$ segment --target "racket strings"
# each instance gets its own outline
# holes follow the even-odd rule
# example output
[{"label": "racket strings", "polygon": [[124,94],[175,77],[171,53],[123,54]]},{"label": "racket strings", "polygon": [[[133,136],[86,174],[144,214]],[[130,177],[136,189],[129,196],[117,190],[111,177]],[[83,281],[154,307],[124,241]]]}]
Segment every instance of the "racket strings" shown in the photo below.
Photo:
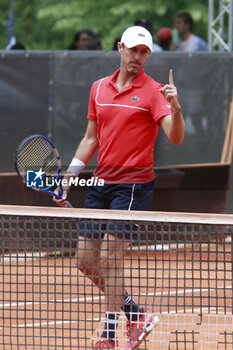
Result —
[{"label": "racket strings", "polygon": [[56,176],[58,172],[61,167],[60,158],[57,152],[50,143],[45,139],[38,137],[27,140],[22,146],[17,155],[17,164],[18,170],[22,178],[26,181],[27,170],[37,170],[41,169],[45,172],[46,176]]}]

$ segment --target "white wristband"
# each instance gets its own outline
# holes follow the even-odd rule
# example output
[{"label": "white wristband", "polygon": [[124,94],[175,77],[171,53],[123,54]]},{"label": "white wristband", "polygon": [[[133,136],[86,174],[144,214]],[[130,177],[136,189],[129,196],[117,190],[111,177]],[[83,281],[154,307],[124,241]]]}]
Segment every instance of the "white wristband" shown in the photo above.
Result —
[{"label": "white wristband", "polygon": [[67,170],[67,173],[71,173],[75,176],[78,176],[85,167],[86,165],[80,160],[76,158],[73,158]]}]

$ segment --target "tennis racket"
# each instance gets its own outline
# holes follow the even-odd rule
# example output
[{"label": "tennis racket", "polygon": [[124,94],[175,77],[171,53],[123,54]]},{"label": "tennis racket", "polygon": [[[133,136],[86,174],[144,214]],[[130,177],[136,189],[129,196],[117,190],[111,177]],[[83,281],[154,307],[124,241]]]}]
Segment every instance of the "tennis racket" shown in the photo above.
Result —
[{"label": "tennis racket", "polygon": [[[59,154],[55,146],[50,139],[41,135],[32,135],[23,140],[16,150],[15,159],[15,168],[17,173],[21,180],[26,186],[28,188],[47,193],[62,200],[61,168],[61,162]],[[55,186],[60,188],[60,192],[59,195],[52,190]],[[72,208],[72,206],[67,200],[65,203],[66,207]]]}]

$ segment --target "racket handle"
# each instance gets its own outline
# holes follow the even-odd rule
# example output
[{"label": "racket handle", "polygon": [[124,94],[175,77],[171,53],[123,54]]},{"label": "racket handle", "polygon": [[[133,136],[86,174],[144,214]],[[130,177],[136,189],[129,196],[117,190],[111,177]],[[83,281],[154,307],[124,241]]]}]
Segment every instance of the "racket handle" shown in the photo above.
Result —
[{"label": "racket handle", "polygon": [[73,207],[70,203],[69,201],[65,201],[65,207],[69,208],[73,208]]},{"label": "racket handle", "polygon": [[[57,204],[62,207],[66,206],[64,207],[69,208],[73,208],[73,207],[68,200],[64,200],[63,204],[65,205],[63,205],[58,203]],[[57,199],[61,199],[63,198],[55,193],[52,194],[55,195]]]},{"label": "racket handle", "polygon": [[[62,199],[63,190],[61,185],[61,183],[59,187],[60,189],[60,195],[57,195],[55,192],[55,195],[58,199]],[[64,200],[64,203],[66,208],[73,208],[73,207],[68,200]],[[63,205],[59,205],[62,207],[64,207]]]}]

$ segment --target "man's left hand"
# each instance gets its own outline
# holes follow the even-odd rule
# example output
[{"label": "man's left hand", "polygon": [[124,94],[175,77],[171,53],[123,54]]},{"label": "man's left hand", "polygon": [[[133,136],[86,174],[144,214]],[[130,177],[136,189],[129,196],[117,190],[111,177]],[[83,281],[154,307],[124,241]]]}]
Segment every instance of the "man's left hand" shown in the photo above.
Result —
[{"label": "man's left hand", "polygon": [[174,111],[180,110],[180,105],[179,103],[177,89],[174,84],[173,75],[172,69],[170,69],[169,74],[169,84],[165,84],[161,90],[160,91],[168,102],[170,103],[172,110],[176,110]]}]

